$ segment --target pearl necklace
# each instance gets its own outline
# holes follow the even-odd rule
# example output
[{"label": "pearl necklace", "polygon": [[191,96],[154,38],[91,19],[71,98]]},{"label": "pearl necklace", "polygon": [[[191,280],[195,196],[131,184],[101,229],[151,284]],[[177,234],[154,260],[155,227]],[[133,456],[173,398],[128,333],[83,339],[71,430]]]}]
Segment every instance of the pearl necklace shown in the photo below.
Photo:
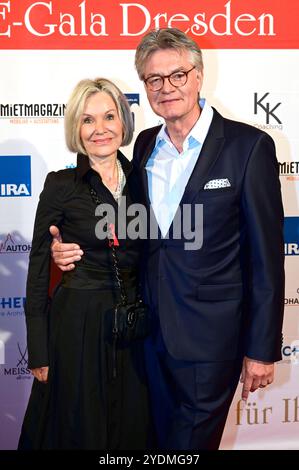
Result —
[{"label": "pearl necklace", "polygon": [[116,158],[116,162],[118,177],[118,182],[115,191],[110,189],[110,191],[117,202],[120,203],[120,198],[122,194],[122,192],[126,182],[126,178],[121,165],[120,161],[117,159]]}]

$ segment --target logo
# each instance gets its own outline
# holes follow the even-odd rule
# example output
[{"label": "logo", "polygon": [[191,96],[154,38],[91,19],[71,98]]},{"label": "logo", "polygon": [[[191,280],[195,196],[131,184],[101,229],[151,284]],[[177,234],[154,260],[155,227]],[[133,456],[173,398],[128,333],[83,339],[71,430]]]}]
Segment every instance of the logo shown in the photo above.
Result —
[{"label": "logo", "polygon": [[294,364],[299,364],[299,339],[294,339],[290,344],[284,345],[283,344],[281,351],[282,355],[282,359],[283,358],[281,362],[293,363]]},{"label": "logo", "polygon": [[279,166],[280,176],[284,177],[289,181],[298,181],[299,179],[299,161],[287,161],[285,162],[279,162]]},{"label": "logo", "polygon": [[140,97],[139,93],[125,93],[125,95],[129,103],[130,107],[134,104],[140,105]]},{"label": "logo", "polygon": [[28,155],[14,155],[12,156],[0,156],[0,197],[18,197],[31,196],[31,157]]},{"label": "logo", "polygon": [[0,297],[0,316],[2,317],[6,316],[7,317],[11,317],[24,316],[24,309],[26,298],[24,297],[19,296],[16,296],[12,297]]},{"label": "logo", "polygon": [[59,123],[59,119],[63,118],[66,106],[65,104],[57,103],[19,103],[13,104],[9,103],[3,104],[0,103],[0,118],[5,119],[9,119],[11,124],[53,124]]},{"label": "logo", "polygon": [[15,238],[12,237],[9,233],[3,243],[0,240],[0,254],[9,254],[22,253],[26,253],[30,252],[31,248],[31,245],[26,243],[18,243]]},{"label": "logo", "polygon": [[[34,38],[38,38],[40,49],[92,49],[111,49],[134,50],[142,36],[150,29],[168,26],[181,27],[187,34],[208,39],[204,42],[203,49],[208,43],[210,48],[242,48],[248,46],[248,38],[252,39],[250,45],[260,48],[296,48],[298,43],[293,32],[296,31],[297,6],[282,9],[269,0],[267,8],[261,0],[250,0],[249,5],[231,0],[216,1],[204,0],[197,2],[173,0],[168,2],[167,9],[164,2],[120,3],[114,0],[103,2],[96,0],[85,0],[78,2],[62,2],[58,0],[21,2],[17,0],[8,0],[0,5],[1,26],[0,31],[3,49],[31,49],[35,47]],[[290,39],[286,43],[289,33]]]},{"label": "logo", "polygon": [[299,217],[285,217],[284,222],[284,235],[285,255],[299,255]]},{"label": "logo", "polygon": [[[119,209],[116,214],[114,206],[108,203],[99,203],[98,199],[93,194],[93,198],[98,205],[95,210],[95,216],[100,218],[95,227],[95,235],[100,240],[110,239],[110,242],[118,246],[118,239],[126,239],[135,240],[139,238],[155,240],[159,239],[159,229],[156,216],[153,209],[148,210],[143,204],[137,203],[126,205],[126,196],[119,197]],[[183,204],[181,207],[176,204],[160,204],[157,214],[164,217],[163,225],[159,227],[165,241],[169,239],[170,231],[173,239],[178,240],[184,240],[184,250],[197,250],[201,249],[203,242],[203,204]],[[116,237],[114,230],[117,220],[118,232]],[[165,218],[165,214],[170,214],[169,219]]]},{"label": "logo", "polygon": [[[139,93],[125,93],[125,95],[128,101],[130,107],[135,104],[140,105],[140,97]],[[132,116],[134,125],[134,131],[135,129],[135,116],[134,112],[132,112]]]},{"label": "logo", "polygon": [[16,377],[16,379],[20,380],[21,379],[30,379],[31,377],[31,373],[28,367],[27,346],[23,349],[19,343],[17,343],[17,351],[18,353],[16,362],[14,367],[10,367],[8,368],[4,367],[4,374],[5,376],[9,376]]},{"label": "logo", "polygon": [[17,363],[17,367],[22,366],[26,366],[28,365],[27,354],[27,346],[25,350],[26,351],[22,351],[20,346],[18,342],[17,345],[19,353],[19,359]]},{"label": "logo", "polygon": [[296,297],[285,297],[284,302],[285,307],[290,307],[295,306],[299,307],[299,288],[297,288],[297,292],[298,296]]},{"label": "logo", "polygon": [[282,123],[278,116],[277,110],[281,103],[282,102],[275,103],[267,97],[271,94],[268,92],[264,93],[261,97],[256,91],[254,94],[254,114],[257,115],[259,111],[264,113],[265,117],[265,124],[259,125],[261,124],[256,124],[256,127],[263,129],[282,129]]}]

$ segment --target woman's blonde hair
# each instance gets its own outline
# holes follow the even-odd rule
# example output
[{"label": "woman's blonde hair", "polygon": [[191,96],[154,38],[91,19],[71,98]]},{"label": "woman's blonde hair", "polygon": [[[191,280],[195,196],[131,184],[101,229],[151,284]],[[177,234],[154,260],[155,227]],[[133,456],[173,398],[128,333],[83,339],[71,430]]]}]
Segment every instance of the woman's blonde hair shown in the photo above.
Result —
[{"label": "woman's blonde hair", "polygon": [[123,127],[123,135],[122,146],[128,145],[132,141],[134,127],[132,115],[127,99],[117,86],[109,80],[104,78],[97,78],[93,80],[89,79],[84,79],[79,82],[74,89],[67,103],[64,119],[66,145],[71,152],[87,154],[80,136],[81,120],[87,99],[94,94],[100,92],[105,92],[112,98],[114,102]]}]

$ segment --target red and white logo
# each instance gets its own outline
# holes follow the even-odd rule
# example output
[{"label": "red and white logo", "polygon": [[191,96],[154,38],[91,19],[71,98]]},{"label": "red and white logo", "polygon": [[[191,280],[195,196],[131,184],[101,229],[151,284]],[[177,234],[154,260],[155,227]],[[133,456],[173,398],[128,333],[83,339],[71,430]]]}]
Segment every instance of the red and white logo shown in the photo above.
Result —
[{"label": "red and white logo", "polygon": [[233,49],[253,48],[260,49],[298,49],[299,39],[297,32],[297,19],[299,15],[299,2],[292,2],[292,8],[284,8],[279,0],[250,0],[246,2],[242,0],[190,0],[186,3],[179,0],[140,0],[136,2],[109,0],[66,0],[62,2],[58,0],[41,1],[27,0],[9,0],[0,2],[0,49],[135,49],[142,36],[148,31],[155,28],[172,27],[179,28],[198,41],[202,49],[228,48]]}]

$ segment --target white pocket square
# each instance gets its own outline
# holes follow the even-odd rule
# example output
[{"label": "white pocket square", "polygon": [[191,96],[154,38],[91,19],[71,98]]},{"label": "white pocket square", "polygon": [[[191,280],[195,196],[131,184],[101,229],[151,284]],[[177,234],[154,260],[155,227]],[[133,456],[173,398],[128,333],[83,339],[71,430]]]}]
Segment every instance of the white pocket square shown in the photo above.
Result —
[{"label": "white pocket square", "polygon": [[207,182],[204,187],[204,190],[209,189],[217,189],[221,188],[232,187],[228,178],[224,178],[222,179],[214,179]]}]

